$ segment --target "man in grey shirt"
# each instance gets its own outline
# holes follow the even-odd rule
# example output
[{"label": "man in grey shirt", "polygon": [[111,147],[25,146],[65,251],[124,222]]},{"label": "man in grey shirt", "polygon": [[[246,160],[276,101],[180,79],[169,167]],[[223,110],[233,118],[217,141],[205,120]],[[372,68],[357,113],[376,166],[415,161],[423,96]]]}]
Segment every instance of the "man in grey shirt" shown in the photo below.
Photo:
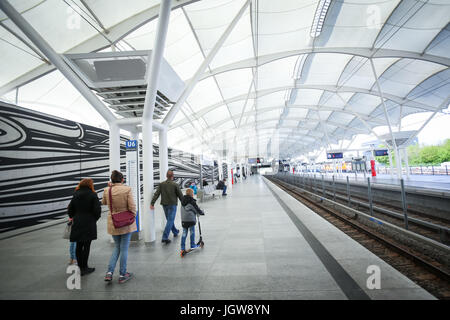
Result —
[{"label": "man in grey shirt", "polygon": [[154,205],[159,196],[161,195],[161,204],[163,207],[167,221],[163,234],[162,238],[162,242],[167,244],[172,241],[168,238],[172,230],[174,237],[178,236],[179,230],[175,226],[174,222],[176,216],[178,200],[182,201],[183,197],[181,190],[178,184],[173,181],[174,177],[174,171],[168,170],[166,176],[167,180],[159,184],[159,185],[151,201],[150,209],[153,210],[154,209]]}]

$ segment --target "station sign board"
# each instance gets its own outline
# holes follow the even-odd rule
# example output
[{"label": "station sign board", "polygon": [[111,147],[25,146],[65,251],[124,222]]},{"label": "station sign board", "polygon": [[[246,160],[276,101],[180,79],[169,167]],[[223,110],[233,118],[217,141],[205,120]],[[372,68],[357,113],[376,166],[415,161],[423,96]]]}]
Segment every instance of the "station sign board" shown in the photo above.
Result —
[{"label": "station sign board", "polygon": [[386,149],[377,149],[379,150],[374,150],[374,155],[377,156],[387,156],[388,154],[388,150]]},{"label": "station sign board", "polygon": [[343,153],[341,152],[327,152],[327,159],[342,159],[343,157]]}]

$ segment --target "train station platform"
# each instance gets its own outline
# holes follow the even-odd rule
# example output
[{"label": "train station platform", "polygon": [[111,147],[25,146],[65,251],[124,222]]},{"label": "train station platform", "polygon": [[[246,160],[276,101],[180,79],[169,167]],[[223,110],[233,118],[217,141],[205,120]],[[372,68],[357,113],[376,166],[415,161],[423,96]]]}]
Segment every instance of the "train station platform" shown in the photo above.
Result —
[{"label": "train station platform", "polygon": [[[421,190],[427,189],[431,191],[436,190],[447,192],[450,192],[450,175],[421,175],[415,174],[408,177],[404,176],[403,178],[405,187],[412,189]],[[375,185],[388,186],[392,185],[395,186],[400,186],[400,181],[396,176],[392,177],[390,174],[378,173],[376,177],[372,177],[368,174],[364,175],[360,173],[356,175],[353,173],[345,173],[345,172],[339,175],[335,174],[336,180],[346,180],[347,175],[350,182],[355,182],[367,183],[366,179],[369,177],[371,178],[371,183]],[[332,179],[333,173],[328,173],[324,175],[327,179]],[[317,178],[321,178],[321,173],[316,173]],[[309,173],[309,175],[314,175],[314,173]]]},{"label": "train station platform", "polygon": [[[89,264],[97,271],[81,278],[81,290],[68,290],[66,269],[69,256],[69,241],[62,239],[64,225],[58,225],[23,234],[0,241],[0,299],[206,299],[283,299],[435,299],[430,294],[263,177],[254,175],[234,185],[228,196],[199,203],[206,213],[201,222],[205,247],[183,258],[179,257],[180,237],[175,238],[169,245],[160,243],[161,233],[157,233],[157,242],[150,244],[139,242],[131,244],[128,259],[128,271],[133,272],[135,277],[127,283],[119,285],[115,274],[113,283],[107,285],[103,280],[113,247],[106,232],[106,220],[104,216],[98,222],[98,239],[92,243]],[[369,265],[379,267],[381,289],[369,289],[367,285]],[[180,229],[179,210],[175,223]]]}]

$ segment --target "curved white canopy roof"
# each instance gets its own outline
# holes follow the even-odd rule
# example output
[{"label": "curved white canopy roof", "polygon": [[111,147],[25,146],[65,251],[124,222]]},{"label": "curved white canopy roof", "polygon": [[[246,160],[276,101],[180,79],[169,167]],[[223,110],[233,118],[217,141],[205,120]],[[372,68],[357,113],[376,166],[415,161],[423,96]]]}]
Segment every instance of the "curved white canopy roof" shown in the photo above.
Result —
[{"label": "curved white canopy roof", "polygon": [[[171,125],[169,133],[169,145],[176,147],[208,143],[207,148],[222,149],[224,144],[234,145],[246,155],[250,148],[256,156],[277,145],[281,156],[301,155],[358,135],[373,133],[373,128],[387,125],[382,98],[386,104],[390,125],[398,125],[406,115],[421,112],[438,112],[449,105],[450,79],[450,2],[446,0],[332,0],[253,0],[211,63]],[[160,1],[136,0],[132,2],[116,0],[65,0],[29,1],[9,0],[58,53],[73,53],[103,50],[114,44],[118,50],[149,50],[153,46]],[[219,0],[185,1],[172,1],[172,9],[164,56],[181,78],[187,83],[246,1],[242,0]],[[0,48],[3,58],[0,62],[0,96],[53,69],[40,52],[0,10]],[[377,79],[373,73],[372,60]]]}]

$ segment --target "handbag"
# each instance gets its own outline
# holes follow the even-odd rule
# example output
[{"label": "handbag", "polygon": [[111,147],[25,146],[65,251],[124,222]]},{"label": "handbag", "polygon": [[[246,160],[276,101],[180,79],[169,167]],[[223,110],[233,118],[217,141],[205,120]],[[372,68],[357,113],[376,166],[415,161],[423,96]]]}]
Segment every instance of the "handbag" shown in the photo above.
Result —
[{"label": "handbag", "polygon": [[109,199],[111,215],[114,228],[120,228],[131,225],[134,221],[135,219],[135,214],[129,211],[124,211],[117,213],[113,214],[112,199],[112,184],[109,190]]},{"label": "handbag", "polygon": [[70,239],[71,229],[73,223],[69,222],[68,224],[67,222],[63,235],[63,239]]}]

